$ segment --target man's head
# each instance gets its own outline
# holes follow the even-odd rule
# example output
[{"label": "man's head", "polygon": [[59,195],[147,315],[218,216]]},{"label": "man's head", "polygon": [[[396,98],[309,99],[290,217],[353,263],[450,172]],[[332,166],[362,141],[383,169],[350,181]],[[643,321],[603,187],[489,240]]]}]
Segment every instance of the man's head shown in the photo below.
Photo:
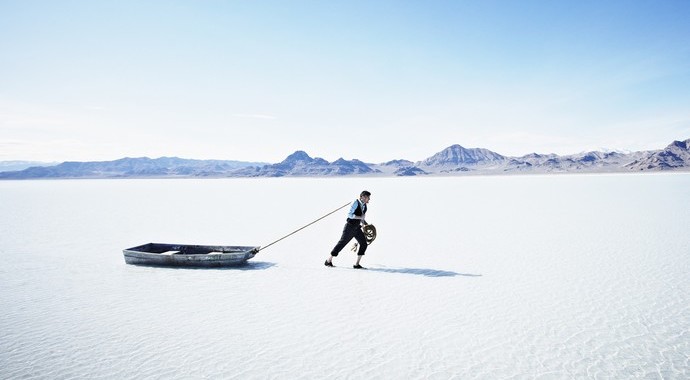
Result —
[{"label": "man's head", "polygon": [[368,203],[370,199],[371,193],[368,191],[365,190],[361,192],[360,197],[360,201],[361,199],[364,203]]}]

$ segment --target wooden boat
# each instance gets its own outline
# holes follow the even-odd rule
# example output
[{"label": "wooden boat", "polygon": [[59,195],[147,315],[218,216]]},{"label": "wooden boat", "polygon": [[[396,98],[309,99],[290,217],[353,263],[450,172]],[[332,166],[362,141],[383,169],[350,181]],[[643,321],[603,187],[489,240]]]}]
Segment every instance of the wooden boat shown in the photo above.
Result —
[{"label": "wooden boat", "polygon": [[124,258],[127,264],[155,266],[196,267],[218,267],[235,266],[243,264],[248,260],[254,257],[261,247],[241,246],[215,246],[149,243],[123,250]]}]

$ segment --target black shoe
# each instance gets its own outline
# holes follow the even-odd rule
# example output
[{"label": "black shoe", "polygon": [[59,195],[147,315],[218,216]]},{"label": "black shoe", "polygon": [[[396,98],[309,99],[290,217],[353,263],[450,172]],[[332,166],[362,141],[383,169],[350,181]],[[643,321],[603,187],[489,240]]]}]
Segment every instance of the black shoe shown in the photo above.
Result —
[{"label": "black shoe", "polygon": [[325,266],[330,267],[334,267],[334,266],[331,261],[330,263],[327,259],[324,264]]},{"label": "black shoe", "polygon": [[356,264],[352,266],[354,267],[352,268],[357,269],[367,269],[367,268],[360,266],[362,265]]}]

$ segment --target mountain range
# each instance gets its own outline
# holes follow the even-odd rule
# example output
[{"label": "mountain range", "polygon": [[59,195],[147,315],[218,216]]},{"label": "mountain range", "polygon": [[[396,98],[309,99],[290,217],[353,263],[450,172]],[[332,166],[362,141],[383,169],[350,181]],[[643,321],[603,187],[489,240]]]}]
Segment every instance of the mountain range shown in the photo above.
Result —
[{"label": "mountain range", "polygon": [[1,171],[10,165],[0,162],[0,179],[81,178],[222,177],[331,176],[358,175],[385,176],[448,175],[529,173],[614,172],[629,172],[677,170],[690,171],[690,139],[683,141],[675,141],[663,149],[628,153],[594,151],[571,155],[541,154],[534,153],[519,157],[509,157],[483,148],[465,148],[460,145],[453,145],[421,161],[416,162],[400,159],[377,164],[363,162],[357,159],[347,160],[341,158],[332,162],[319,158],[313,158],[303,151],[297,151],[279,163],[271,164],[256,162],[217,160],[197,160],[172,157],[150,158],[124,158],[112,161],[90,162],[64,162],[56,165],[34,166],[22,170]]}]

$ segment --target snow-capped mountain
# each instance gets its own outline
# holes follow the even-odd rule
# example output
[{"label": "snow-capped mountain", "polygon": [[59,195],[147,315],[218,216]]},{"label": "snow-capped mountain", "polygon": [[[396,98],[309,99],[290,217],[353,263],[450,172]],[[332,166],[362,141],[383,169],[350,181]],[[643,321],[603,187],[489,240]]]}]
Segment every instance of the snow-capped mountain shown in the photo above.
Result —
[{"label": "snow-capped mountain", "polygon": [[624,166],[631,170],[637,170],[641,171],[648,170],[667,170],[681,168],[686,168],[690,167],[690,139],[683,141],[675,141],[660,151],[650,152],[643,157],[641,157]]},{"label": "snow-capped mountain", "polygon": [[445,168],[466,165],[477,165],[501,163],[506,162],[506,157],[487,149],[477,148],[472,148],[468,149],[456,144],[449,147],[424,160],[417,163],[417,166],[429,168]]},{"label": "snow-capped mountain", "polygon": [[155,159],[143,157],[141,158],[125,158],[112,161],[86,162],[65,162],[52,166],[35,166],[20,171],[6,172],[0,173],[0,179],[62,178],[117,178],[140,177],[180,177],[195,176],[199,177],[210,176],[219,176],[236,169],[257,164],[246,162],[236,161],[183,159],[175,157],[163,157]]},{"label": "snow-capped mountain", "polygon": [[296,176],[346,175],[375,173],[377,170],[360,161],[355,159],[349,161],[341,158],[331,163],[321,158],[313,158],[303,151],[296,151],[281,162],[273,165],[265,165],[261,167],[250,167],[230,173],[230,176],[267,176],[271,177]]},{"label": "snow-capped mountain", "polygon": [[460,145],[452,145],[425,159],[414,163],[408,160],[398,159],[379,164],[368,164],[356,159],[348,160],[341,158],[331,162],[321,158],[313,158],[303,151],[296,151],[281,162],[274,164],[255,163],[236,161],[180,159],[175,157],[149,158],[125,158],[113,161],[95,162],[65,162],[58,165],[42,167],[31,167],[23,170],[0,172],[0,179],[65,178],[132,178],[155,177],[257,177],[373,175],[403,176],[526,173],[614,172],[669,170],[690,170],[690,139],[683,141],[675,141],[662,150],[625,153],[593,151],[570,155],[542,154],[533,153],[519,157],[508,157],[483,148],[465,148]]}]

